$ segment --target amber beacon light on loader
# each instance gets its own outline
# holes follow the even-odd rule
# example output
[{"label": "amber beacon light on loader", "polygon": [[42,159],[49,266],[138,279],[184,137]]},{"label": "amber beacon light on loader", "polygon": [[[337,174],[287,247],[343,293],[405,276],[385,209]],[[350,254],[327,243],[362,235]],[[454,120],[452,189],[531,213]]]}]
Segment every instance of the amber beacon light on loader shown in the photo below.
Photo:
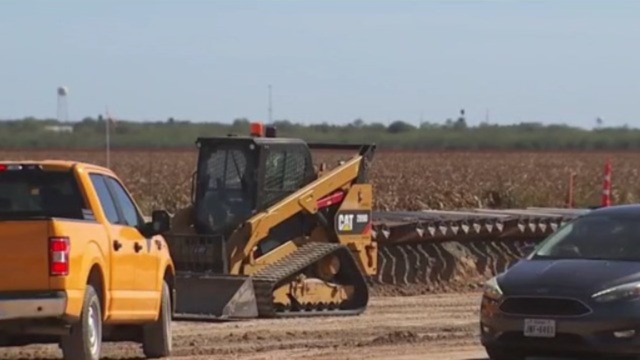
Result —
[{"label": "amber beacon light on loader", "polygon": [[[337,315],[355,315],[363,312],[367,307],[369,296],[366,278],[377,273],[377,245],[372,240],[372,187],[367,178],[367,170],[375,151],[375,145],[309,144],[301,140],[276,137],[276,129],[255,121],[250,127],[250,136],[235,136],[198,138],[196,142],[198,149],[197,167],[192,179],[192,205],[176,213],[172,220],[172,232],[165,234],[176,269],[176,291],[175,318],[180,319],[235,319],[263,317]],[[314,169],[311,152],[315,149],[353,150],[355,154],[331,170]]]}]

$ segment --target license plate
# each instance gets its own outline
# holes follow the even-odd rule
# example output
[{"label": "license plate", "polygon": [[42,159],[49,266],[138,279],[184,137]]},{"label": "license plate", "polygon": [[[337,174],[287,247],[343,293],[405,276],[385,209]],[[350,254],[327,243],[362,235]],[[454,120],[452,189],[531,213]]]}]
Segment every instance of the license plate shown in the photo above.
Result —
[{"label": "license plate", "polygon": [[555,337],[556,331],[556,324],[554,320],[536,319],[525,319],[524,324],[524,337],[534,337],[551,338]]}]

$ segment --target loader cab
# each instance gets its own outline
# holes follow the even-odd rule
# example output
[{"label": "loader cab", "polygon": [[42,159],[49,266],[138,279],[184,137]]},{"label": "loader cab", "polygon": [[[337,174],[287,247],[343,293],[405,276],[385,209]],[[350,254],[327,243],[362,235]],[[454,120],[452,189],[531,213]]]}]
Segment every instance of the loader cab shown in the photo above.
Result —
[{"label": "loader cab", "polygon": [[297,139],[257,136],[254,132],[253,136],[237,136],[198,138],[196,142],[199,149],[198,162],[193,187],[193,199],[195,210],[195,229],[201,234],[220,234],[226,237],[242,223],[258,212],[263,210],[308,184],[316,178],[313,166],[310,149],[304,141]]}]

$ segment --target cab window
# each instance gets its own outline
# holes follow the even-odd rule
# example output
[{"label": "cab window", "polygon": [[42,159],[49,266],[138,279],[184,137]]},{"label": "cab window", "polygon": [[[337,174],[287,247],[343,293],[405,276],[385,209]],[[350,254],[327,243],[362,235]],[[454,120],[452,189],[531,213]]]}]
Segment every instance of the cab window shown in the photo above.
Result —
[{"label": "cab window", "polygon": [[75,177],[72,171],[48,171],[37,168],[31,169],[24,169],[17,165],[15,169],[4,167],[0,173],[0,220],[9,219],[27,219],[37,217],[55,217],[82,220],[87,219],[85,215],[88,210],[84,198],[81,193]]},{"label": "cab window", "polygon": [[263,205],[268,206],[301,188],[305,184],[306,176],[306,168],[307,164],[305,154],[298,149],[292,148],[285,148],[281,149],[273,149],[269,151],[266,157],[266,162],[263,189]]},{"label": "cab window", "polygon": [[90,178],[92,182],[93,186],[96,191],[104,213],[109,223],[114,224],[119,224],[119,219],[114,200],[110,193],[106,183],[102,175],[94,174],[90,174]]},{"label": "cab window", "polygon": [[110,177],[107,177],[106,180],[113,191],[115,197],[124,218],[126,225],[134,227],[141,225],[142,221],[140,216],[134,203],[126,192],[121,184],[116,180]]}]

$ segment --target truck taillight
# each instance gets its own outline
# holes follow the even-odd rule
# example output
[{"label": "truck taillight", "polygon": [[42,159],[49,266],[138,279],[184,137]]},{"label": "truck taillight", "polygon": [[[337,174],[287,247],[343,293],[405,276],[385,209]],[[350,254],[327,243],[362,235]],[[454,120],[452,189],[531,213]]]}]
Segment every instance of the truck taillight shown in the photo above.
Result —
[{"label": "truck taillight", "polygon": [[70,243],[68,237],[50,237],[49,240],[50,266],[50,276],[64,276],[68,275],[69,271],[69,261]]}]

